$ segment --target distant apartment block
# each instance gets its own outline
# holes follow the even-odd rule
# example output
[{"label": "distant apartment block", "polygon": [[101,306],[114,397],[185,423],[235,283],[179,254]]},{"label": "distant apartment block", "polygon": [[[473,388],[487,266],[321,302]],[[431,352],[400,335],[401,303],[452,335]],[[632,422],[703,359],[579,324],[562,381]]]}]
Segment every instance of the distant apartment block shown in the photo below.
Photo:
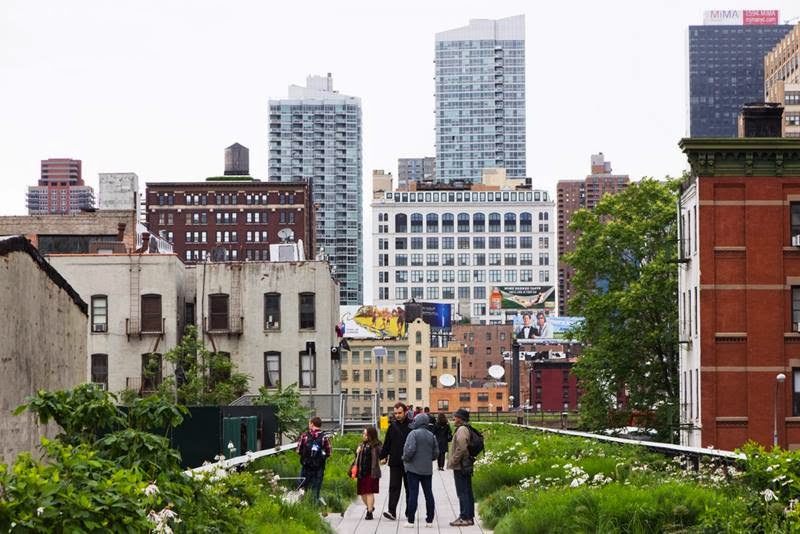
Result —
[{"label": "distant apartment block", "polygon": [[37,186],[29,186],[26,199],[26,204],[29,215],[62,214],[75,214],[94,207],[94,192],[90,186],[86,186],[82,177],[82,164],[81,160],[62,158],[41,160],[41,174]]},{"label": "distant apartment block", "polygon": [[410,182],[416,182],[435,179],[435,157],[421,157],[419,158],[398,158],[398,189],[403,189],[407,187]]},{"label": "distant apartment block", "polygon": [[467,26],[438,33],[435,39],[436,180],[443,182],[462,180],[475,183],[480,182],[483,168],[506,168],[508,178],[526,178],[525,53],[525,20],[523,14],[498,20],[472,19]]},{"label": "distant apartment block", "polygon": [[689,133],[691,137],[736,137],[738,114],[745,103],[764,101],[764,58],[791,29],[791,25],[778,24],[779,14],[778,10],[720,10],[704,12],[704,24],[688,26],[688,59]]},{"label": "distant apartment block", "polygon": [[800,137],[800,24],[798,24],[767,54],[764,60],[764,68],[766,101],[784,104],[784,109],[782,128],[783,137]]},{"label": "distant apartment block", "polygon": [[311,200],[316,212],[316,248],[334,265],[334,275],[340,283],[341,304],[361,304],[363,296],[362,180],[362,123],[360,98],[334,92],[332,78],[329,73],[327,77],[309,75],[306,87],[291,85],[287,99],[269,100],[269,182],[298,182],[307,180],[311,188]]},{"label": "distant apartment block", "polygon": [[156,182],[147,184],[146,203],[147,223],[152,232],[172,244],[174,250],[184,262],[190,263],[207,260],[218,261],[269,260],[270,245],[285,242],[302,242],[305,258],[314,258],[314,212],[307,182],[260,182],[247,177],[235,181],[211,179],[203,182]]},{"label": "distant apartment block", "polygon": [[614,194],[626,188],[630,183],[628,175],[618,175],[612,173],[611,162],[605,160],[603,153],[591,155],[591,174],[582,180],[563,180],[558,182],[557,187],[558,260],[559,316],[570,315],[569,304],[573,289],[571,280],[574,275],[574,269],[562,260],[564,255],[575,250],[577,235],[569,227],[573,214],[580,209],[593,209],[605,193]]}]

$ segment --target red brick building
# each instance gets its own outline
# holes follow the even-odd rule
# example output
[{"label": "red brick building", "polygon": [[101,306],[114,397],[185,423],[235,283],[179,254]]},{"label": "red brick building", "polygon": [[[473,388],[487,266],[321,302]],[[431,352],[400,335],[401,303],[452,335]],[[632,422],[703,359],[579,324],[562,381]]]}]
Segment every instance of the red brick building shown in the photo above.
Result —
[{"label": "red brick building", "polygon": [[306,259],[313,259],[315,254],[315,213],[308,184],[304,182],[263,182],[244,177],[233,181],[229,179],[185,182],[147,183],[146,214],[149,229],[172,243],[175,253],[187,263],[201,261],[208,257],[216,261],[269,260],[269,245],[282,242],[280,230],[291,230],[294,241],[302,240]]},{"label": "red brick building", "polygon": [[623,190],[629,185],[629,177],[625,175],[616,175],[612,173],[611,162],[605,160],[603,153],[591,155],[591,174],[582,180],[562,180],[557,183],[558,267],[558,297],[559,307],[558,314],[562,316],[571,314],[568,308],[568,301],[572,295],[572,284],[571,280],[574,275],[574,268],[560,260],[565,254],[574,251],[577,235],[568,227],[574,213],[582,208],[592,210],[605,194],[615,194]]},{"label": "red brick building", "polygon": [[41,174],[37,186],[29,186],[26,198],[26,203],[29,215],[66,214],[76,214],[94,208],[94,193],[92,188],[86,185],[82,177],[82,160],[63,158],[52,158],[41,161]]},{"label": "red brick building", "polygon": [[490,325],[456,324],[453,328],[453,341],[459,343],[462,349],[461,358],[461,380],[489,380],[488,368],[492,365],[502,365],[503,361],[502,353],[510,350],[513,339],[513,325]]},{"label": "red brick building", "polygon": [[791,450],[800,447],[800,296],[800,239],[800,199],[800,140],[782,138],[702,139],[683,139],[680,144],[693,170],[682,186],[680,205],[681,263],[679,268],[681,437],[683,444],[732,450],[751,439],[769,447],[774,441]]}]

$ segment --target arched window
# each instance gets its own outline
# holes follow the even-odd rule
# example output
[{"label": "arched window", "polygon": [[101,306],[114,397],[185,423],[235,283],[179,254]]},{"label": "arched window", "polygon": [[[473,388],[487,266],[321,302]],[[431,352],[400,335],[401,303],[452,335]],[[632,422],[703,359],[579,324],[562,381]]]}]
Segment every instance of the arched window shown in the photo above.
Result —
[{"label": "arched window", "polygon": [[146,294],[141,296],[141,333],[163,333],[161,294]]},{"label": "arched window", "polygon": [[442,216],[442,232],[446,233],[454,231],[454,215],[451,213],[444,213]]},{"label": "arched window", "polygon": [[505,213],[504,218],[504,228],[505,232],[516,232],[516,213]]},{"label": "arched window", "polygon": [[485,232],[485,215],[482,213],[477,213],[473,215],[473,232]]},{"label": "arched window", "polygon": [[438,232],[439,220],[437,213],[428,213],[426,216],[426,231],[429,233],[434,233]]},{"label": "arched window", "polygon": [[527,212],[520,213],[520,229],[519,227],[520,232],[532,232],[532,222],[533,218],[531,213]]},{"label": "arched window", "polygon": [[465,213],[458,213],[458,232],[470,232],[470,218],[469,214]]},{"label": "arched window", "polygon": [[407,232],[407,216],[401,213],[395,215],[395,233],[403,233]]},{"label": "arched window", "polygon": [[413,213],[410,217],[410,231],[413,233],[421,233],[423,230],[423,218],[422,214],[418,213]]},{"label": "arched window", "polygon": [[488,232],[501,232],[501,217],[499,213],[489,213],[489,227]]},{"label": "arched window", "polygon": [[91,382],[98,384],[103,384],[106,390],[108,389],[108,354],[91,354]]}]

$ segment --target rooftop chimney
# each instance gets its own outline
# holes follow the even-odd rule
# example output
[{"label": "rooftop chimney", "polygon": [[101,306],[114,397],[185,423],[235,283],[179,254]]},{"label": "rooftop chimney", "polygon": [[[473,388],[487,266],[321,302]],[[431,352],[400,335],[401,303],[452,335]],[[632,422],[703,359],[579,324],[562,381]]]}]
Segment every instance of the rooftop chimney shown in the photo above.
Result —
[{"label": "rooftop chimney", "polygon": [[782,118],[784,107],[779,103],[757,102],[753,103],[745,103],[738,117],[738,135],[740,138],[745,137],[782,137]]}]

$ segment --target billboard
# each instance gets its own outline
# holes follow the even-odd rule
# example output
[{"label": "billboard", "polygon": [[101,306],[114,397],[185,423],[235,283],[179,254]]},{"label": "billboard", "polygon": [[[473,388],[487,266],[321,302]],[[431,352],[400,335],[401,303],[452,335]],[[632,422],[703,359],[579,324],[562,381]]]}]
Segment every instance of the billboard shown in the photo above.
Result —
[{"label": "billboard", "polygon": [[779,10],[735,10],[712,10],[704,12],[704,25],[777,25],[779,22]]},{"label": "billboard", "polygon": [[516,338],[522,340],[526,339],[537,340],[571,340],[570,331],[581,323],[584,319],[583,317],[555,316],[549,316],[543,311],[529,313],[527,312],[522,312],[514,316],[513,321]]},{"label": "billboard", "polygon": [[420,318],[434,330],[451,330],[452,305],[449,303],[425,302],[408,302],[405,304],[406,316],[406,321],[411,322],[417,318]]},{"label": "billboard", "polygon": [[340,323],[337,328],[342,331],[343,337],[353,339],[385,339],[392,338],[396,339],[405,338],[407,334],[405,309],[401,306],[386,308],[369,305],[352,305],[348,306],[340,306]]},{"label": "billboard", "polygon": [[489,297],[489,313],[492,315],[500,315],[503,310],[533,310],[540,309],[549,311],[555,309],[555,286],[494,286]]}]

